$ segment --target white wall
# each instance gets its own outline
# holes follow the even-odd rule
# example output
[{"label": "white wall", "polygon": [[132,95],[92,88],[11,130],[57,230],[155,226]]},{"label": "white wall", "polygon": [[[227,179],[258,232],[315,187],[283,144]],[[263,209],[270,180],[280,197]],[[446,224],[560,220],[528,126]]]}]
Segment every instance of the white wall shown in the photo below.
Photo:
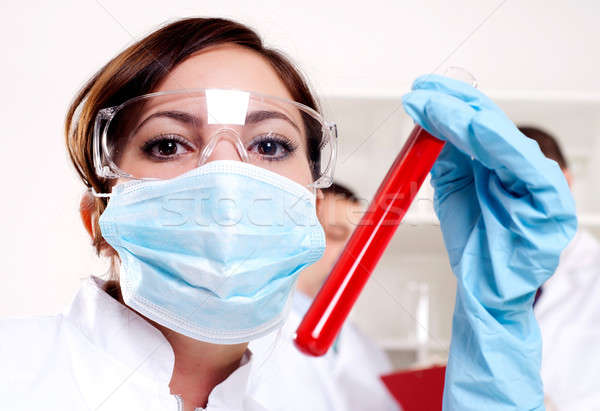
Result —
[{"label": "white wall", "polygon": [[0,273],[0,316],[55,312],[69,301],[81,277],[102,272],[104,267],[94,256],[78,217],[78,200],[83,188],[68,163],[63,141],[63,121],[68,104],[84,81],[114,54],[164,21],[189,15],[226,16],[250,24],[262,34],[268,43],[284,50],[300,64],[319,93],[330,96],[371,97],[397,97],[407,91],[413,78],[443,65],[463,65],[476,74],[484,90],[553,92],[557,95],[600,95],[600,48],[596,43],[600,37],[600,3],[592,0],[569,1],[506,1],[482,26],[477,28],[500,2],[487,0],[456,0],[405,1],[335,2],[313,1],[296,2],[264,1],[242,2],[204,1],[99,1],[4,3],[1,7],[0,39],[3,54],[0,69],[3,97],[0,106],[4,144],[0,171],[4,177],[0,213],[3,225],[0,234],[0,251],[3,263]]}]

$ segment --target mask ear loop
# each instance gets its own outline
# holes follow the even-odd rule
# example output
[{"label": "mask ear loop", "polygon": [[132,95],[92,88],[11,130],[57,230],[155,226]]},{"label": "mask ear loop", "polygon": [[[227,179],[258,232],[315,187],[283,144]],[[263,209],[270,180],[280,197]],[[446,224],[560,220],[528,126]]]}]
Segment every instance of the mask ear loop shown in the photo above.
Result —
[{"label": "mask ear loop", "polygon": [[94,197],[99,198],[110,198],[112,195],[112,193],[100,193],[96,192],[94,188],[90,186],[89,190]]}]

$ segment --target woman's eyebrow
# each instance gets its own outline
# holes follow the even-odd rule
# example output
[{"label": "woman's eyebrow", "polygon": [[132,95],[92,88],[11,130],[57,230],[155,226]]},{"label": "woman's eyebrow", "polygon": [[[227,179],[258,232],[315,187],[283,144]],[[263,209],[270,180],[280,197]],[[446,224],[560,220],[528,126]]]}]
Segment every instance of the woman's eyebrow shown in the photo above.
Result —
[{"label": "woman's eyebrow", "polygon": [[[199,118],[186,112],[170,110],[168,111],[164,111],[156,112],[145,118],[135,129],[134,134],[147,122],[153,118],[162,117],[167,117],[186,124],[190,124],[198,127],[203,121]],[[286,115],[280,112],[265,110],[261,110],[259,111],[255,111],[248,113],[245,120],[246,124],[253,124],[270,119],[281,119],[290,123],[294,128],[300,132],[299,127]]]},{"label": "woman's eyebrow", "polygon": [[167,117],[186,124],[190,124],[196,127],[203,123],[201,119],[191,114],[185,112],[179,111],[170,110],[168,111],[164,111],[156,112],[145,118],[135,129],[133,134],[135,134],[145,123],[154,118],[161,117]]},{"label": "woman's eyebrow", "polygon": [[246,119],[246,124],[252,124],[269,119],[282,119],[290,123],[296,130],[300,132],[299,127],[287,116],[281,112],[264,110],[254,111],[247,114]]}]

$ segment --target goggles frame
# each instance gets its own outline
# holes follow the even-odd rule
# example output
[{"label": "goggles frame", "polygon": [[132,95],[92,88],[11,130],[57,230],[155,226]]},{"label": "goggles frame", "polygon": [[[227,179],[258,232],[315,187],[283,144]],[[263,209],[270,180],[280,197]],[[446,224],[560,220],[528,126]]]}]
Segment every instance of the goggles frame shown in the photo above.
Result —
[{"label": "goggles frame", "polygon": [[[150,93],[131,98],[120,104],[99,110],[95,118],[93,134],[93,150],[92,154],[94,169],[98,177],[106,179],[112,179],[123,178],[139,180],[157,180],[157,178],[149,177],[136,177],[120,169],[106,153],[110,152],[108,145],[108,130],[111,122],[117,113],[125,107],[142,100],[163,96],[203,93],[206,95],[206,90],[213,90],[219,92],[239,92],[246,93],[256,101],[271,101],[288,104],[307,114],[320,123],[322,136],[319,151],[327,144],[330,144],[331,150],[326,167],[315,181],[309,185],[313,189],[329,187],[332,183],[337,157],[337,124],[325,120],[322,115],[312,108],[300,103],[287,99],[256,92],[237,89],[217,88],[197,88],[195,89],[173,90]],[[94,196],[109,196],[110,194],[97,193],[92,189]]]}]

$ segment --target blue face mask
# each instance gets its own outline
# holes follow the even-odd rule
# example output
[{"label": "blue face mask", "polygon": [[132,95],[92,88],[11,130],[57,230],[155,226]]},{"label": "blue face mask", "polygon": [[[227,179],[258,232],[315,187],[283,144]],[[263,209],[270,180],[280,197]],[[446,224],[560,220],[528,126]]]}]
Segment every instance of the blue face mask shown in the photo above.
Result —
[{"label": "blue face mask", "polygon": [[242,161],[213,161],[170,180],[137,180],[115,185],[107,207],[99,221],[103,237],[118,253],[121,259],[120,282],[125,303],[148,318],[170,329],[196,339],[217,344],[232,344],[255,339],[281,326],[291,303],[290,296],[299,272],[322,256],[325,245],[325,235],[316,217],[315,196],[308,189],[278,174]]}]

